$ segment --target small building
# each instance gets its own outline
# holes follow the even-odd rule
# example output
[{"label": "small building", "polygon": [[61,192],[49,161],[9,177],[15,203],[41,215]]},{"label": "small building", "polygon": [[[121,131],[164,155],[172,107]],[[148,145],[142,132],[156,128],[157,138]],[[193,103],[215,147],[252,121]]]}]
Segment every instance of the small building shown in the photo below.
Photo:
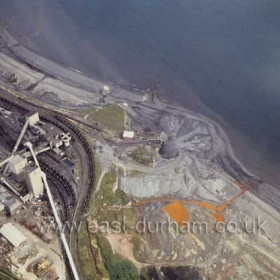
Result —
[{"label": "small building", "polygon": [[58,148],[62,146],[63,144],[62,140],[58,139],[54,139],[53,142],[53,146],[54,148]]},{"label": "small building", "polygon": [[124,131],[122,137],[124,140],[130,140],[134,138],[134,131]]},{"label": "small building", "polygon": [[41,175],[42,173],[41,168],[34,164],[31,164],[25,168],[25,174],[27,186],[29,190],[33,195],[36,198],[41,197],[39,196],[43,195],[44,189],[43,183]]},{"label": "small building", "polygon": [[16,155],[9,161],[9,165],[11,172],[15,174],[16,175],[18,175],[23,172],[23,171],[27,164],[27,159],[22,157],[18,155]]},{"label": "small building", "polygon": [[39,122],[40,118],[39,120],[39,116],[38,112],[34,113],[35,112],[31,112],[26,115],[26,120],[29,120],[29,125],[32,126],[36,125]]},{"label": "small building", "polygon": [[3,225],[1,229],[0,230],[0,234],[2,234],[4,238],[8,240],[14,247],[18,247],[27,240],[27,237],[16,227],[12,224],[10,223],[6,223],[8,224]]}]

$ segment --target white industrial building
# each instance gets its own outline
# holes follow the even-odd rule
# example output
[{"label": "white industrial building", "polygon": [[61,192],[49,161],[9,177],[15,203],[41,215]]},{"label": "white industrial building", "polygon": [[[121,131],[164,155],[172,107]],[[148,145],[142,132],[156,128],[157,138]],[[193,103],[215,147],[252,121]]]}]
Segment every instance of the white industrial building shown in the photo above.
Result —
[{"label": "white industrial building", "polygon": [[26,115],[26,120],[30,121],[29,122],[29,125],[32,126],[36,125],[39,121],[40,119],[39,120],[39,116],[38,112],[34,113],[35,112],[31,113],[33,112],[30,113]]},{"label": "white industrial building", "polygon": [[31,164],[25,168],[25,172],[26,182],[29,190],[33,195],[36,198],[40,197],[43,193],[44,192],[44,188],[43,183],[41,177],[42,172],[40,168],[36,165],[35,164]]},{"label": "white industrial building", "polygon": [[15,247],[19,247],[21,244],[27,240],[27,237],[16,227],[12,224],[10,223],[6,223],[8,224],[3,225],[1,229],[0,230],[0,235],[1,233],[4,237],[6,239]]},{"label": "white industrial building", "polygon": [[22,157],[18,155],[16,155],[9,161],[9,165],[11,172],[15,174],[16,175],[18,175],[23,172],[23,171],[27,164],[27,159]]}]

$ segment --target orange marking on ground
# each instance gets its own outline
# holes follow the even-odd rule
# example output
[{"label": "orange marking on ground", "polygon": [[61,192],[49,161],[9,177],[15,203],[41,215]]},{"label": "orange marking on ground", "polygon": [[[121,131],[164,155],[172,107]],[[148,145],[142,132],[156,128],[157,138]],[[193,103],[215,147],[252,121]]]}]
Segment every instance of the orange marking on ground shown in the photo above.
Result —
[{"label": "orange marking on ground", "polygon": [[171,218],[175,220],[179,225],[184,221],[189,219],[189,215],[187,211],[183,206],[183,204],[194,204],[210,210],[215,212],[210,214],[215,218],[217,222],[223,222],[224,218],[222,212],[238,198],[244,194],[248,189],[248,187],[236,181],[235,183],[241,190],[241,192],[226,202],[225,204],[218,206],[213,205],[207,202],[192,200],[191,201],[185,200],[172,199],[164,198],[158,198],[136,202],[132,203],[132,206],[141,206],[149,203],[162,202],[174,202],[162,208],[163,211],[168,213]]},{"label": "orange marking on ground", "polygon": [[161,209],[163,210],[163,211],[168,213],[169,217],[176,221],[178,225],[182,225],[184,223],[182,222],[187,222],[189,218],[189,214],[180,201],[176,201],[171,204],[169,204]]}]

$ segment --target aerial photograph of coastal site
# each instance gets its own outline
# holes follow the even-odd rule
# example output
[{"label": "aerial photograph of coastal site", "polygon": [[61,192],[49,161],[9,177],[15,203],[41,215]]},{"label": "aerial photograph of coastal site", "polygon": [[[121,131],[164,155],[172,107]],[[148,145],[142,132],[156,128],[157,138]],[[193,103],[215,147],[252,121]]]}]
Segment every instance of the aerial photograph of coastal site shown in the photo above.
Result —
[{"label": "aerial photograph of coastal site", "polygon": [[280,280],[280,0],[0,0],[0,280]]}]

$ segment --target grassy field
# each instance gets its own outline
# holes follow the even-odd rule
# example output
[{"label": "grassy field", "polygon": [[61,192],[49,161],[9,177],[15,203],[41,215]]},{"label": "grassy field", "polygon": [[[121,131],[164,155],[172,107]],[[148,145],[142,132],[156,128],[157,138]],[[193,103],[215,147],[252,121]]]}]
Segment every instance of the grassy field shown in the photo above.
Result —
[{"label": "grassy field", "polygon": [[148,166],[152,165],[154,162],[154,158],[152,153],[148,151],[146,147],[140,147],[136,149],[129,154],[130,158],[131,158],[138,163]]},{"label": "grassy field", "polygon": [[134,169],[129,172],[129,176],[134,177],[140,176],[140,175],[144,174],[144,172],[139,170]]},{"label": "grassy field", "polygon": [[116,104],[111,104],[104,108],[100,109],[93,109],[83,110],[82,113],[85,116],[87,116],[87,120],[93,123],[94,124],[98,124],[99,127],[103,129],[114,134],[120,134],[128,125],[126,112]]},{"label": "grassy field", "polygon": [[[109,279],[108,273],[107,273],[103,263],[101,254],[100,250],[97,246],[96,240],[89,234],[87,222],[84,220],[79,231],[78,236],[78,242],[77,246],[78,250],[79,264],[83,273],[84,279],[91,280],[102,280]],[[96,155],[94,144],[91,138],[85,135],[89,143],[94,154],[95,170],[95,179],[93,191],[95,189],[101,173],[101,167],[98,158],[97,153]],[[87,212],[91,208],[94,198],[93,194],[88,195],[92,195],[87,208]]]},{"label": "grassy field", "polygon": [[105,267],[109,274],[111,280],[139,280],[140,278],[138,274],[137,268],[135,267],[133,263],[120,257],[120,256],[114,254],[108,241],[103,235],[99,234],[98,236],[97,234],[97,240],[99,248],[101,248],[101,252]]},{"label": "grassy field", "polygon": [[85,279],[90,280],[102,280],[109,279],[109,276],[105,268],[100,250],[98,246],[97,247],[97,242],[94,236],[89,233],[87,223],[84,221],[78,235],[78,248],[79,260],[82,271]]},{"label": "grassy field", "polygon": [[124,192],[117,188],[115,189],[117,182],[117,170],[113,166],[110,172],[106,173],[102,181],[100,189],[97,193],[93,202],[94,210],[92,214],[94,218],[99,222],[101,222],[105,220],[111,223],[114,221],[122,222],[125,216],[127,222],[128,228],[134,226],[134,211],[131,207],[127,208],[121,207],[128,204],[130,200]]},{"label": "grassy field", "polygon": [[[114,280],[124,280],[128,279],[135,280],[139,279],[137,270],[131,262],[123,259],[117,255],[113,254],[111,247],[105,236],[100,233],[96,234],[91,232],[86,221],[84,221],[78,235],[78,246],[79,262],[85,279],[90,280],[94,279],[99,280],[111,279]],[[116,206],[123,206],[128,204],[129,200],[125,193],[115,187],[117,181],[118,171],[113,166],[110,171],[106,173],[101,183],[100,190],[90,199],[89,208],[94,210],[90,217],[94,220],[97,220],[99,223],[105,220],[109,222],[116,221],[122,222],[124,216],[126,218],[128,226],[134,225],[134,210],[131,208],[122,208]],[[101,170],[96,170],[98,179],[99,178]]]}]

